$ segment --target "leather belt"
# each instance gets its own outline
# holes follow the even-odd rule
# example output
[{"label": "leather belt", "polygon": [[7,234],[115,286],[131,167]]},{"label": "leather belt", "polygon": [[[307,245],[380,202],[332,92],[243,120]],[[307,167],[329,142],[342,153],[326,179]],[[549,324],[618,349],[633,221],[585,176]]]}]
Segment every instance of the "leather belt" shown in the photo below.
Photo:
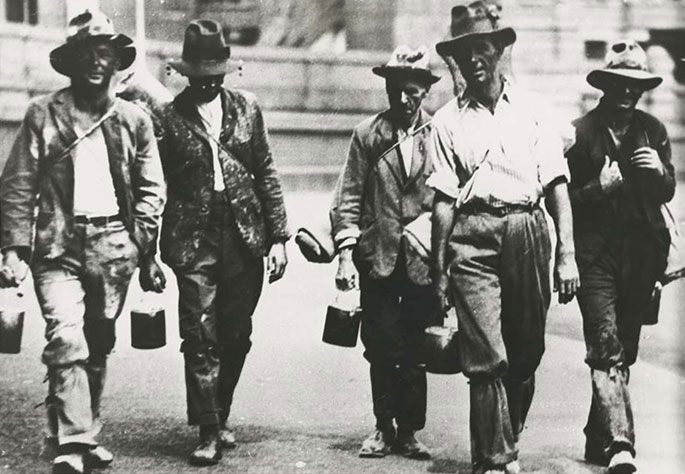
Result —
[{"label": "leather belt", "polygon": [[459,210],[460,213],[467,214],[488,214],[497,217],[503,217],[510,214],[523,213],[529,213],[539,208],[538,202],[522,204],[503,204],[495,206],[480,202],[470,202],[463,205]]},{"label": "leather belt", "polygon": [[112,222],[121,222],[122,220],[119,214],[108,216],[92,216],[78,215],[74,217],[75,224],[87,225],[100,226],[105,226]]}]

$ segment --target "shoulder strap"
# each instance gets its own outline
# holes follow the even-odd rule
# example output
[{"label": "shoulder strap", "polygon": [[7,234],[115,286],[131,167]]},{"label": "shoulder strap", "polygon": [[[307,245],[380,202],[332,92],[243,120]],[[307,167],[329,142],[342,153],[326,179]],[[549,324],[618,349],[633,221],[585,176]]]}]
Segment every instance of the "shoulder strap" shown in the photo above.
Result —
[{"label": "shoulder strap", "polygon": [[382,159],[395,149],[401,145],[405,141],[411,137],[414,137],[417,133],[425,128],[432,123],[429,119],[428,121],[419,127],[415,129],[412,133],[405,136],[400,140],[396,142],[386,150],[377,157],[373,164],[374,165],[370,168],[374,168],[380,161]]},{"label": "shoulder strap", "polygon": [[61,161],[63,159],[68,156],[71,151],[79,144],[98,129],[107,119],[111,117],[115,107],[114,103],[100,118],[87,129],[83,135],[79,136],[69,145],[63,150],[55,160],[55,162]]},{"label": "shoulder strap", "polygon": [[226,146],[213,136],[208,133],[203,127],[201,127],[188,118],[184,116],[183,119],[185,124],[193,131],[201,136],[207,140],[215,143],[221,151],[222,151],[226,154],[231,161],[235,162],[236,165],[242,167],[250,176],[251,174],[244,165]]}]

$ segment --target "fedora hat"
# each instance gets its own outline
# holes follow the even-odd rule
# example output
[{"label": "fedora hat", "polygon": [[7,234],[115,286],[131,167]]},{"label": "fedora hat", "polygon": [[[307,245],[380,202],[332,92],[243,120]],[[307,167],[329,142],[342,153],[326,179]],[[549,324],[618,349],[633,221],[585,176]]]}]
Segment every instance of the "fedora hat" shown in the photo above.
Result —
[{"label": "fedora hat", "polygon": [[602,90],[607,87],[615,85],[617,79],[621,78],[628,79],[640,85],[645,91],[653,89],[660,85],[663,80],[660,76],[650,73],[647,67],[647,57],[645,52],[637,42],[633,40],[623,40],[613,44],[608,51],[606,58],[606,66],[602,69],[593,70],[587,75],[586,79],[589,84],[594,87]]},{"label": "fedora hat", "polygon": [[429,68],[429,54],[426,47],[422,46],[415,50],[406,45],[401,45],[396,48],[391,55],[390,60],[384,65],[373,67],[372,72],[377,75],[387,79],[399,77],[413,77],[429,84],[437,82],[440,78],[432,73]]},{"label": "fedora hat", "polygon": [[185,34],[181,59],[169,61],[169,65],[184,76],[202,76],[223,75],[240,69],[241,63],[229,59],[231,54],[230,47],[225,43],[222,28],[217,22],[210,20],[193,20],[186,29]]},{"label": "fedora hat", "polygon": [[470,38],[487,37],[494,38],[506,47],[516,42],[516,32],[510,27],[499,28],[500,7],[496,4],[479,0],[466,5],[459,5],[452,8],[451,15],[450,39],[437,43],[436,50],[441,56],[451,56],[463,41]]},{"label": "fedora hat", "polygon": [[100,11],[86,11],[69,20],[66,40],[64,44],[52,50],[49,56],[51,66],[59,73],[66,76],[70,76],[74,69],[78,45],[85,41],[101,39],[108,39],[114,47],[119,60],[118,69],[123,70],[128,68],[134,62],[136,55],[136,50],[130,37],[122,34],[115,34],[113,25],[110,19]]}]

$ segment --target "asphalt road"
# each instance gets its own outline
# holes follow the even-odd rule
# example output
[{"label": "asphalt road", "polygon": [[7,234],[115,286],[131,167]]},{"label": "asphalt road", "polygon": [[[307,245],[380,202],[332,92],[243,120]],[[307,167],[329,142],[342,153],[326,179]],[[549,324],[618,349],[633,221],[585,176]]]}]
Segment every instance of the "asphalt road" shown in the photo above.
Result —
[{"label": "asphalt road", "polygon": [[[240,446],[226,454],[218,467],[197,469],[187,465],[187,456],[196,441],[196,431],[186,425],[184,384],[176,318],[173,277],[166,294],[167,346],[158,350],[143,351],[130,348],[128,307],[118,323],[118,343],[110,363],[110,375],[104,399],[104,429],[100,440],[118,455],[108,473],[160,473],[221,472],[252,473],[469,473],[468,386],[462,376],[429,375],[428,425],[419,437],[435,451],[431,461],[413,461],[394,456],[380,460],[363,460],[356,457],[360,443],[373,428],[368,368],[359,346],[350,350],[321,343],[324,312],[333,292],[334,265],[313,265],[304,261],[294,245],[289,246],[290,263],[284,280],[267,287],[255,315],[254,344],[235,398],[233,422]],[[584,362],[578,307],[573,303],[562,308],[555,304],[550,312],[547,350],[538,373],[538,391],[521,444],[521,462],[525,473],[564,474],[596,474],[602,471],[582,462],[582,431],[590,398],[590,382]],[[680,474],[685,471],[685,418],[682,313],[685,285],[678,281],[665,289],[660,325],[643,330],[641,357],[631,374],[641,473]],[[50,471],[49,456],[42,444],[43,407],[39,405],[45,396],[44,369],[40,362],[43,325],[33,301],[26,317],[22,354],[0,356],[0,473],[46,473]],[[325,213],[329,197],[323,193],[295,192],[286,195],[293,228]],[[139,297],[134,284],[129,301]]]}]

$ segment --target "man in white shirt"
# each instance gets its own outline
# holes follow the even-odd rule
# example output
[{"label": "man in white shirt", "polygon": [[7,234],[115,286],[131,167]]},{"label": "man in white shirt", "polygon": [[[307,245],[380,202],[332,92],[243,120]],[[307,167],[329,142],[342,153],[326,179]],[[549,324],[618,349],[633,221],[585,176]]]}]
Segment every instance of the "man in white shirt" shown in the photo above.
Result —
[{"label": "man in white shirt", "polygon": [[472,468],[474,473],[511,474],[519,472],[517,441],[523,428],[534,390],[534,374],[544,351],[545,320],[551,296],[549,275],[550,241],[545,216],[538,203],[543,196],[554,220],[558,236],[554,275],[561,303],[570,302],[578,285],[578,274],[575,262],[570,207],[567,189],[568,174],[561,139],[538,100],[510,84],[501,74],[500,61],[504,48],[515,41],[515,31],[510,28],[498,28],[497,19],[482,1],[452,9],[454,38],[437,44],[438,54],[453,56],[467,83],[464,93],[448,103],[435,114],[433,137],[436,150],[435,170],[428,183],[436,192],[433,214],[432,244],[437,292],[443,306],[454,303],[459,320],[459,343],[463,372],[470,380]]}]

